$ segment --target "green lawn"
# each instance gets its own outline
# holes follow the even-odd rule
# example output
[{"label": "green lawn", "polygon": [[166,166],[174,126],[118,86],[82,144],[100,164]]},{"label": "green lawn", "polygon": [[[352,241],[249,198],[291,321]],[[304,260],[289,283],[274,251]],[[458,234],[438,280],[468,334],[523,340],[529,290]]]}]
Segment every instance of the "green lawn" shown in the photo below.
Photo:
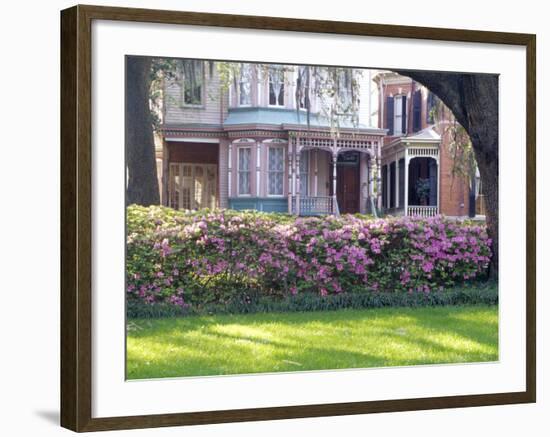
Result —
[{"label": "green lawn", "polygon": [[472,306],[465,307],[391,308],[321,312],[201,316],[162,319],[132,320],[128,321],[127,356],[127,378],[132,379],[187,376],[241,374],[250,373],[395,366],[423,364],[498,361],[498,306]]}]

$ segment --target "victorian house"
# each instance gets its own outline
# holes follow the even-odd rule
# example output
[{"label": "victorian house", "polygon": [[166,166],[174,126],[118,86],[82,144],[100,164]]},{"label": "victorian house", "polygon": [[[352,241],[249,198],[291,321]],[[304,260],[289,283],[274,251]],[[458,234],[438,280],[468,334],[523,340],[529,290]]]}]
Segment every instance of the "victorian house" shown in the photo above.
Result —
[{"label": "victorian house", "polygon": [[[308,93],[310,110],[306,111],[306,97],[297,91],[298,82],[304,83],[304,75],[311,75],[311,70],[300,66],[241,64],[231,80],[223,79],[223,70],[214,63],[192,60],[184,71],[194,71],[176,80],[167,81],[164,89],[161,133],[156,147],[162,204],[181,209],[219,208],[254,209],[269,212],[286,212],[303,215],[351,213],[367,213],[376,210],[394,214],[466,216],[469,211],[469,190],[463,180],[451,182],[447,167],[450,157],[444,152],[443,141],[430,117],[433,98],[426,89],[397,74],[364,69],[351,76],[359,93],[354,119],[347,114],[327,113],[327,102],[314,92]],[[353,93],[351,79],[343,74],[338,98],[344,101]],[[306,81],[313,90],[316,78],[311,76]]]}]

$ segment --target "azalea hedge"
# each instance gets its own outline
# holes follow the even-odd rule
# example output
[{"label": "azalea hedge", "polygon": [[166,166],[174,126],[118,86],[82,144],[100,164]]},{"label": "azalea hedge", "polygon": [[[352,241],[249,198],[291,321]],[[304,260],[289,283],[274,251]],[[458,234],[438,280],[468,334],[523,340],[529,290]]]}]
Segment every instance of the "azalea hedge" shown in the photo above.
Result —
[{"label": "azalea hedge", "polygon": [[127,258],[126,275],[128,302],[173,305],[185,308],[227,304],[231,302],[257,302],[258,298],[278,300],[302,294],[328,296],[351,292],[360,293],[430,293],[486,278],[491,252],[491,243],[484,226],[478,223],[452,221],[439,216],[425,219],[408,217],[379,219],[352,215],[300,218],[284,214],[268,214],[259,212],[223,210],[190,212],[161,207],[128,206],[127,211]]}]

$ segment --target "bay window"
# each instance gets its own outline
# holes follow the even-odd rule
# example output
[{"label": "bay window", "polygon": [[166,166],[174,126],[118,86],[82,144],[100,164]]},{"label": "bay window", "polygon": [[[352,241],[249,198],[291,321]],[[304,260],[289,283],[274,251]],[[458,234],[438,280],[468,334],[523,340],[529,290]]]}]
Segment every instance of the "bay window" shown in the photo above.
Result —
[{"label": "bay window", "polygon": [[238,92],[239,106],[250,106],[252,102],[251,96],[252,84],[252,66],[249,64],[241,64],[240,76],[239,77]]},{"label": "bay window", "polygon": [[269,106],[285,106],[284,95],[284,90],[285,86],[284,81],[284,71],[280,68],[275,68],[273,67],[269,69]]}]

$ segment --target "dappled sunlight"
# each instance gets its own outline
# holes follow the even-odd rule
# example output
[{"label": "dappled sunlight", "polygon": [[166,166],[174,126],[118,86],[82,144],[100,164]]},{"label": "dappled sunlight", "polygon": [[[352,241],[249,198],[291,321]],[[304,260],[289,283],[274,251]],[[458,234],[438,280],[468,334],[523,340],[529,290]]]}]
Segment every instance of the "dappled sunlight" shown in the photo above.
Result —
[{"label": "dappled sunlight", "polygon": [[498,358],[498,311],[496,307],[451,308],[356,310],[308,313],[255,314],[234,316],[226,315],[203,317],[191,317],[141,321],[134,322],[139,328],[128,331],[128,375],[129,379],[164,377],[235,374],[288,371],[335,369],[493,361]]},{"label": "dappled sunlight", "polygon": [[229,325],[222,325],[218,324],[209,328],[209,332],[220,333],[225,334],[261,342],[269,342],[273,335],[268,329],[261,328],[256,326],[244,325],[233,324]]}]

